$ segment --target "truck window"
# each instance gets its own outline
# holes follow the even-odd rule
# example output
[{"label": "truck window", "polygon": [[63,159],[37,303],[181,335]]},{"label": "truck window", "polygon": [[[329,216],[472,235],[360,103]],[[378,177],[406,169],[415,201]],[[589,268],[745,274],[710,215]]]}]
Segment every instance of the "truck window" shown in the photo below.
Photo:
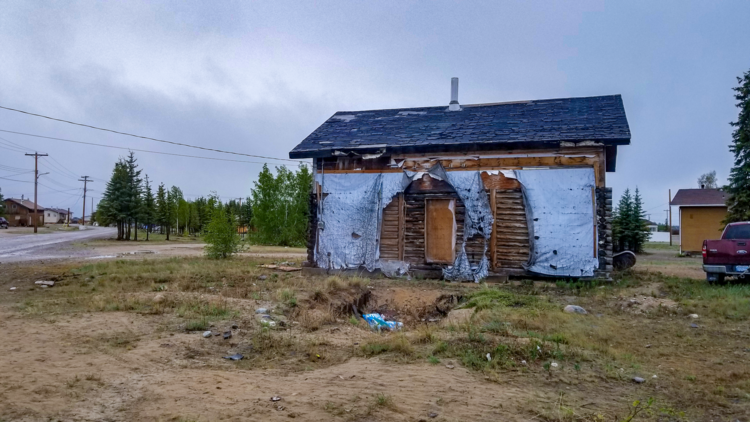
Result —
[{"label": "truck window", "polygon": [[750,224],[743,224],[741,225],[736,225],[727,227],[724,237],[724,239],[750,239]]}]

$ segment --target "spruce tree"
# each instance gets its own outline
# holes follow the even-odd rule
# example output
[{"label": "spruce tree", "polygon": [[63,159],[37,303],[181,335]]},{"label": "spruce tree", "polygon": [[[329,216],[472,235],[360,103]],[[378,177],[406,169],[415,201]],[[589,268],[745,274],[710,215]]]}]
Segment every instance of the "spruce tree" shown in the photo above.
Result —
[{"label": "spruce tree", "polygon": [[728,212],[723,224],[734,222],[750,220],[750,71],[746,71],[743,76],[737,78],[739,86],[732,89],[736,92],[735,98],[738,102],[736,106],[740,109],[737,121],[730,123],[735,129],[732,135],[733,139],[730,149],[734,156],[734,165],[731,170],[729,178],[729,184],[726,188],[728,195],[727,203]]},{"label": "spruce tree", "polygon": [[107,225],[112,224],[116,224],[118,231],[117,240],[123,240],[125,237],[125,223],[128,217],[128,202],[129,176],[127,164],[121,159],[116,163],[111,177],[107,184],[101,201],[99,205],[99,213],[98,218],[101,224]]},{"label": "spruce tree", "polygon": [[155,222],[156,212],[156,204],[148,176],[146,175],[144,184],[143,195],[141,206],[140,219],[146,226],[146,240],[149,241],[149,236],[152,226]]},{"label": "spruce tree", "polygon": [[168,203],[166,191],[163,182],[157,187],[156,204],[156,216],[155,221],[160,227],[160,233],[164,233],[166,228],[168,224]]},{"label": "spruce tree", "polygon": [[140,177],[142,170],[138,169],[137,161],[132,150],[125,161],[128,175],[124,195],[127,223],[127,239],[131,241],[131,225],[134,225],[134,240],[137,240],[137,229],[138,221],[141,211],[142,180]]},{"label": "spruce tree", "polygon": [[642,200],[638,188],[636,187],[631,216],[631,225],[632,251],[639,253],[643,252],[643,247],[650,237],[650,231],[649,231],[646,223]]}]

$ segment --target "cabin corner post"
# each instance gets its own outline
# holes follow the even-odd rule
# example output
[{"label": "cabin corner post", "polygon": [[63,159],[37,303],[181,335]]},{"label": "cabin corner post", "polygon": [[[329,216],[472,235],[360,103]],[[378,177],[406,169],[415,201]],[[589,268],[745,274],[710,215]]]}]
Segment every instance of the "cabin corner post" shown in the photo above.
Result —
[{"label": "cabin corner post", "polygon": [[613,269],[613,252],[612,229],[612,220],[613,216],[612,209],[612,188],[606,187],[596,188],[596,219],[597,223],[596,227],[597,231],[599,268],[595,273],[596,278],[606,280],[610,280]]},{"label": "cabin corner post", "polygon": [[317,237],[317,227],[318,209],[317,192],[311,192],[309,196],[309,212],[307,232],[307,261],[304,265],[308,267],[316,267],[315,256],[315,252]]}]

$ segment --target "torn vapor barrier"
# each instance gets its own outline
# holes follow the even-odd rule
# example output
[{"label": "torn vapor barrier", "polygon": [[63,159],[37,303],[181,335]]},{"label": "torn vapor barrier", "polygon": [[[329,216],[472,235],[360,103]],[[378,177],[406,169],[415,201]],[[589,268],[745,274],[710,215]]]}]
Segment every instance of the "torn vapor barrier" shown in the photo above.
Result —
[{"label": "torn vapor barrier", "polygon": [[[454,188],[465,207],[463,238],[461,249],[454,262],[453,266],[443,269],[444,279],[452,281],[471,281],[478,282],[482,279],[487,277],[489,269],[489,262],[487,258],[487,247],[493,228],[494,221],[488,197],[479,171],[456,171],[446,172],[442,165],[438,164],[429,170],[430,175],[446,181]],[[481,234],[484,238],[484,249],[481,261],[476,267],[471,267],[465,248],[466,241],[476,234]]]},{"label": "torn vapor barrier", "polygon": [[577,277],[584,276],[593,276],[594,270],[598,268],[598,260],[595,253],[594,211],[592,190],[595,186],[594,170],[590,168],[570,169],[518,170],[515,175],[522,185],[527,206],[527,213],[530,222],[529,229],[532,247],[530,259],[526,270],[544,275]]},{"label": "torn vapor barrier", "polygon": [[344,174],[316,174],[316,180],[322,187],[322,214],[318,217],[323,227],[318,229],[318,243],[315,252],[315,261],[320,268],[339,269],[355,269],[363,265],[371,272],[378,268],[380,233],[380,224],[382,220],[382,210],[392,201],[393,197],[404,190],[411,180],[402,173],[346,173]]}]

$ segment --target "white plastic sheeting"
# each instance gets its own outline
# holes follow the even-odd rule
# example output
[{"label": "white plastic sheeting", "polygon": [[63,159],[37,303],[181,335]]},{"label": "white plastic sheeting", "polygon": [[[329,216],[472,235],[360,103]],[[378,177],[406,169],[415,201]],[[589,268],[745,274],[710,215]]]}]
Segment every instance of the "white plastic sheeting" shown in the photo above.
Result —
[{"label": "white plastic sheeting", "polygon": [[595,238],[594,225],[594,208],[592,190],[595,186],[594,170],[590,168],[575,169],[521,170],[516,171],[516,177],[523,186],[532,248],[528,270],[539,274],[557,276],[593,276],[593,271],[598,268],[598,260],[594,255]]},{"label": "white plastic sheeting", "polygon": [[[494,220],[493,219],[488,197],[479,171],[454,171],[448,172],[439,164],[430,169],[430,174],[447,181],[453,187],[464,204],[465,210],[463,233],[463,241],[461,245],[461,250],[456,257],[454,265],[443,269],[444,279],[452,281],[471,281],[478,282],[482,279],[487,277],[489,269],[489,262],[487,258],[487,247],[491,234]],[[476,234],[481,234],[484,238],[484,249],[482,258],[478,264],[473,267],[470,263],[465,248],[466,241]]]},{"label": "white plastic sheeting", "polygon": [[327,194],[322,201],[322,212],[320,219],[324,225],[324,229],[318,231],[318,244],[315,253],[316,264],[321,268],[355,269],[363,265],[371,272],[378,267],[380,231],[383,210],[391,201],[395,195],[404,190],[411,180],[402,173],[345,173],[343,174],[316,174],[316,180],[322,187],[322,193]]}]

